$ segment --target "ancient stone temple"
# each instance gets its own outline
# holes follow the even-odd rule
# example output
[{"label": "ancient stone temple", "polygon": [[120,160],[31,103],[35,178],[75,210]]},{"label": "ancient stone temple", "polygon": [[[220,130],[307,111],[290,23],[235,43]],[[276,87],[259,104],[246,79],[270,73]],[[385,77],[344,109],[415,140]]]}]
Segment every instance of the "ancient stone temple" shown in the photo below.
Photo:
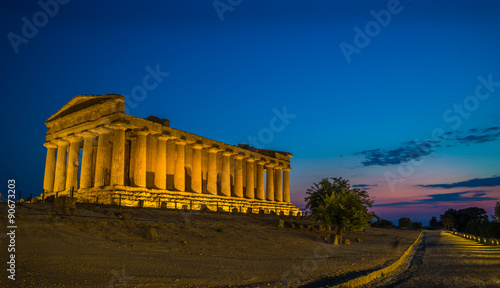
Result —
[{"label": "ancient stone temple", "polygon": [[81,202],[143,207],[203,209],[260,213],[279,213],[298,215],[299,211],[290,201],[289,170],[291,153],[253,148],[246,145],[233,146],[172,128],[168,120],[151,117],[144,119],[125,114],[124,96],[119,95],[80,95],[75,97],[46,121],[47,131],[45,146],[47,150],[44,183],[45,196],[73,194]]}]

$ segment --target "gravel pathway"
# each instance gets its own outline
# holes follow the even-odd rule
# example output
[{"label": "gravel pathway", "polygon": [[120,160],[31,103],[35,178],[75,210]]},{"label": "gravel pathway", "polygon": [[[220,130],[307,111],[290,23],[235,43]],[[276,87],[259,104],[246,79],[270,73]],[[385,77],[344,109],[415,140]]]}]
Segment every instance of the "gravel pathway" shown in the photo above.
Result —
[{"label": "gravel pathway", "polygon": [[462,287],[500,287],[500,248],[482,245],[472,240],[466,239],[456,236],[444,231],[426,231],[411,261],[407,266],[384,278],[366,287],[392,287],[396,288],[407,287],[453,287],[457,288]]}]

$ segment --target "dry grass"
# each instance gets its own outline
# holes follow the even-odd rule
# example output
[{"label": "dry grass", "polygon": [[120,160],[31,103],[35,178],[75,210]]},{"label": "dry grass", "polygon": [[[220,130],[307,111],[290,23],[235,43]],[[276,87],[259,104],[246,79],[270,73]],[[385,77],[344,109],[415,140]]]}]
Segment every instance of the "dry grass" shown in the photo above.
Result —
[{"label": "dry grass", "polygon": [[[109,283],[117,287],[228,287],[256,287],[260,286],[287,287],[298,283],[313,287],[327,283],[335,283],[387,265],[396,260],[418,235],[418,231],[403,231],[392,229],[370,228],[365,232],[349,233],[344,235],[351,240],[351,245],[333,245],[325,243],[321,238],[326,232],[303,229],[277,228],[275,224],[280,216],[189,212],[142,208],[122,208],[110,206],[79,204],[76,215],[54,212],[48,204],[26,204],[17,210],[18,231],[17,242],[18,276],[17,287],[32,285],[40,287],[108,287]],[[156,227],[159,237],[158,241],[147,240],[145,236],[146,227]],[[281,216],[286,221],[304,225],[317,224],[307,220]],[[2,259],[6,259],[6,247],[1,247]],[[2,215],[6,215],[5,203],[1,204]],[[362,244],[355,241],[355,237],[363,237]],[[396,237],[399,237],[399,245],[394,245]],[[7,245],[2,238],[1,246]]]}]

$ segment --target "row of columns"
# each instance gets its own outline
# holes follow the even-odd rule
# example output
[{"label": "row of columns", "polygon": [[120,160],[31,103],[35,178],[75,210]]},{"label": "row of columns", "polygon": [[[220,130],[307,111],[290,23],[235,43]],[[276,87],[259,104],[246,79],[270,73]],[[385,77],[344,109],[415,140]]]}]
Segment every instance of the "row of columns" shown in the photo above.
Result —
[{"label": "row of columns", "polygon": [[[45,191],[60,191],[78,187],[78,157],[82,139],[83,147],[80,181],[80,188],[101,187],[106,185],[106,168],[111,167],[109,185],[125,185],[126,142],[125,133],[126,125],[115,124],[109,127],[101,127],[62,139],[55,140],[44,144],[47,150],[44,184]],[[223,151],[216,147],[205,148],[208,153],[207,187],[206,192],[214,195],[218,195],[218,175],[220,175],[220,195],[231,196],[231,157],[235,160],[234,175],[234,197],[283,202],[290,202],[289,172],[290,168],[228,151]],[[154,175],[154,187],[161,189],[173,189],[179,191],[186,191],[185,154],[187,141],[164,134],[154,135],[147,131],[134,131],[135,136],[132,141],[129,165],[134,167],[132,171],[134,186],[147,187],[148,175]],[[191,144],[192,152],[191,190],[195,193],[203,193],[202,164],[202,144],[195,143]],[[167,156],[174,160],[174,167],[173,187],[167,187],[167,170],[171,169],[167,160]],[[217,153],[222,153],[222,171],[217,170]],[[174,150],[169,153],[168,140],[176,144]],[[97,137],[97,149],[94,161],[94,141]],[[112,152],[109,146],[112,139]],[[247,173],[243,174],[243,165]],[[267,173],[264,181],[264,169]],[[109,138],[113,131],[113,139]],[[245,176],[246,188],[243,184]],[[111,151],[112,158],[108,157]]]}]

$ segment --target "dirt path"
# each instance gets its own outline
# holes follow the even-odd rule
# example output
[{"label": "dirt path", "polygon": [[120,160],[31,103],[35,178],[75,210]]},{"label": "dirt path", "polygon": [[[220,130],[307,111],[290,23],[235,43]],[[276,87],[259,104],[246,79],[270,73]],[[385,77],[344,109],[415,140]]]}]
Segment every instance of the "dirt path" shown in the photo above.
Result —
[{"label": "dirt path", "polygon": [[447,287],[500,287],[500,249],[483,245],[471,240],[461,238],[444,231],[426,231],[409,265],[387,277],[368,286],[369,287]]}]

